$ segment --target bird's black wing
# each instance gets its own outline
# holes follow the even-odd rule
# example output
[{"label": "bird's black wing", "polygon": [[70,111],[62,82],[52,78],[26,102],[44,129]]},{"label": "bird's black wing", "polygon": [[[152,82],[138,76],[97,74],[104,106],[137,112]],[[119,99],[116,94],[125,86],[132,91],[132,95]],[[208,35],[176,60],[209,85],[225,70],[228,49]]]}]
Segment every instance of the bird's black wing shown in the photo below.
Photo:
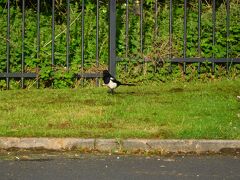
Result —
[{"label": "bird's black wing", "polygon": [[104,70],[103,73],[103,78],[104,84],[108,84],[111,80],[114,84],[115,82],[118,86],[122,84],[122,83],[117,80],[110,74],[108,70]]}]

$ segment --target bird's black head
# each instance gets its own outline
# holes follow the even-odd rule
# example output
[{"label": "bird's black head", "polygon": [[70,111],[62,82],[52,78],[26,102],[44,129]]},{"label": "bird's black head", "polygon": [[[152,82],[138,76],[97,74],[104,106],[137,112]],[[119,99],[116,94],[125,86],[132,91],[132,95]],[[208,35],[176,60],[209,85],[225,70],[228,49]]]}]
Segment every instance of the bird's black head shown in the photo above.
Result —
[{"label": "bird's black head", "polygon": [[108,84],[110,81],[111,76],[108,70],[104,70],[103,73],[103,78],[104,84]]},{"label": "bird's black head", "polygon": [[103,77],[110,76],[111,76],[108,70],[104,70],[103,73]]}]

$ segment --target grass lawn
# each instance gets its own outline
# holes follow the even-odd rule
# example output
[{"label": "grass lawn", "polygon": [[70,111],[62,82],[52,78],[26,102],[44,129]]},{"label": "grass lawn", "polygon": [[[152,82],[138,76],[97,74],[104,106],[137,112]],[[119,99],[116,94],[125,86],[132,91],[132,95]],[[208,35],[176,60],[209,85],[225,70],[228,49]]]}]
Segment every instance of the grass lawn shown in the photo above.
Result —
[{"label": "grass lawn", "polygon": [[220,81],[204,83],[170,83],[155,85],[140,85],[133,87],[119,87],[116,91],[115,95],[108,94],[106,87],[78,88],[80,89],[60,89],[18,90],[0,91],[0,136],[39,137],[83,137],[88,138],[92,137],[113,138],[151,138],[168,139],[173,138],[194,139],[240,139],[240,101],[235,97],[240,94],[240,81],[236,80],[232,81],[228,80]]}]

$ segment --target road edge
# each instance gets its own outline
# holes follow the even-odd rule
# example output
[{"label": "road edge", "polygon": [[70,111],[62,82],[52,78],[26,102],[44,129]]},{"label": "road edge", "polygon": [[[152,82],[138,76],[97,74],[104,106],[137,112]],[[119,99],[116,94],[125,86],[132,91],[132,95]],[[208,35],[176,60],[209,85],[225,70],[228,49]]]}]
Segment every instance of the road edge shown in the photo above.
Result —
[{"label": "road edge", "polygon": [[175,139],[171,140],[145,139],[98,139],[68,138],[28,138],[6,137],[0,137],[0,149],[8,150],[11,149],[33,149],[52,150],[56,151],[69,150],[95,150],[101,152],[135,152],[139,151],[146,152],[172,153],[204,153],[208,152],[211,153],[232,152],[240,152],[240,140],[179,140]]}]

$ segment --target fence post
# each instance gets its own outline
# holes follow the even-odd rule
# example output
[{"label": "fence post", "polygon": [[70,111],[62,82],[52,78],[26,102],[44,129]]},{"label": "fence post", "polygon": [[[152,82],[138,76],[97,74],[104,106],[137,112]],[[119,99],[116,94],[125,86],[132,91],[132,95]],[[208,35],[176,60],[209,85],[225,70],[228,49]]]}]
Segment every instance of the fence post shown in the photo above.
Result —
[{"label": "fence post", "polygon": [[109,63],[108,68],[110,73],[114,76],[116,75],[116,0],[109,0]]},{"label": "fence post", "polygon": [[7,73],[6,82],[6,88],[9,89],[10,87],[10,82],[9,82],[10,80],[8,76],[8,75],[10,71],[10,0],[8,0],[7,3],[7,39],[6,43],[7,49],[6,55],[7,53],[6,62],[6,75]]}]

